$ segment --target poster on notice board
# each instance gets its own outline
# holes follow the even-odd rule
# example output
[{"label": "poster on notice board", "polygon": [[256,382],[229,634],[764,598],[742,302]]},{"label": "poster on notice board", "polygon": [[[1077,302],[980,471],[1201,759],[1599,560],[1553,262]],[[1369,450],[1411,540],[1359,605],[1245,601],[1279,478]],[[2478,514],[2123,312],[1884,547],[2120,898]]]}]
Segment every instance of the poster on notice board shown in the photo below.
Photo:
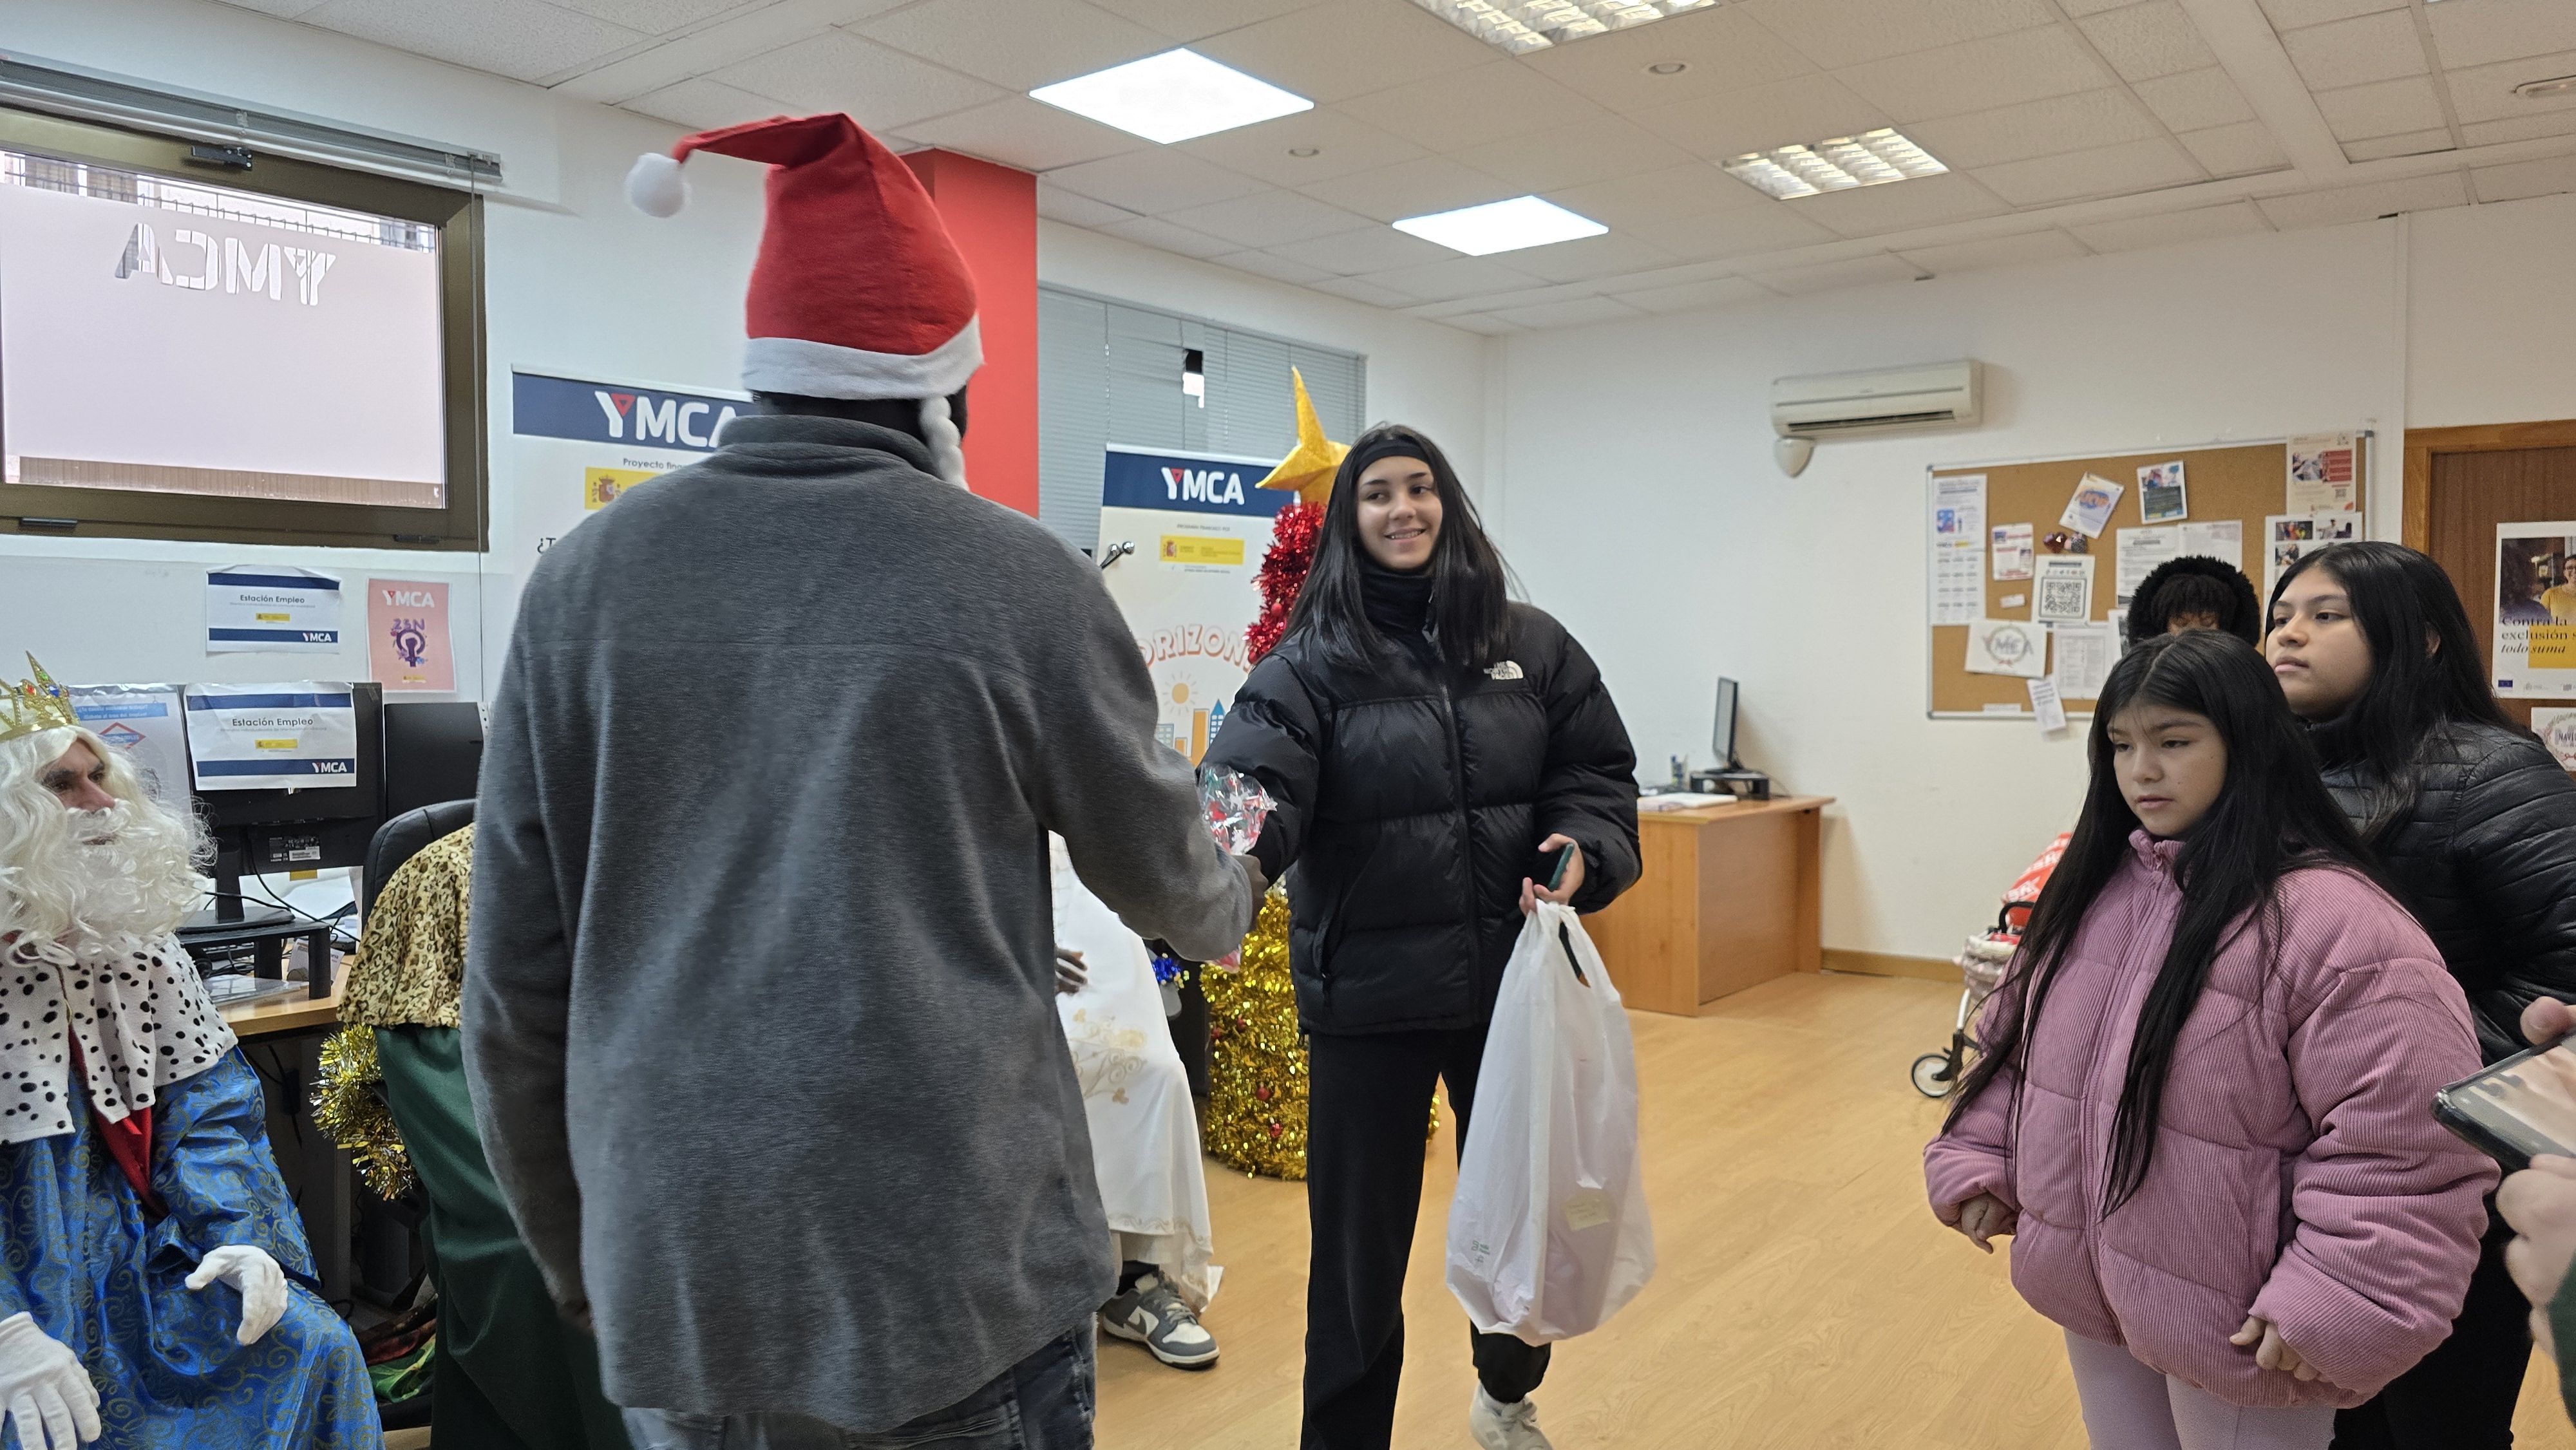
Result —
[{"label": "poster on notice board", "polygon": [[2497,524],[2497,596],[2494,602],[2491,681],[2498,696],[2518,698],[2576,698],[2576,520]]},{"label": "poster on notice board", "polygon": [[1144,656],[1158,701],[1158,738],[1197,763],[1250,670],[1244,634],[1260,613],[1255,576],[1272,540],[1275,516],[1298,495],[1253,486],[1273,468],[1273,461],[1214,454],[1170,452],[1110,446],[1105,453],[1097,559],[1109,561],[1103,576]]},{"label": "poster on notice board", "polygon": [[716,389],[686,389],[515,370],[512,377],[512,421],[519,513],[509,525],[516,538],[533,539],[540,555],[565,533],[613,502],[622,491],[713,453],[723,424],[749,409],[747,394]]}]

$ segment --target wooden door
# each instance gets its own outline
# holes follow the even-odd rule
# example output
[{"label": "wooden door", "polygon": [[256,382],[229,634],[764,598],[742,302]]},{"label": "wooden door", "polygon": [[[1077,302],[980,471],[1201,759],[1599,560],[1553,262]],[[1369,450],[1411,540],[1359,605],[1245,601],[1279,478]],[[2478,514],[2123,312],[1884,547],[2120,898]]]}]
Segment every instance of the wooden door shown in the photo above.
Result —
[{"label": "wooden door", "polygon": [[[2497,580],[2497,525],[2506,522],[2576,520],[2576,441],[2566,446],[2429,450],[2422,485],[2410,476],[2409,489],[2425,488],[2420,504],[2410,496],[2410,512],[2422,520],[2424,537],[2414,543],[2441,564],[2461,593],[2477,635],[2483,674],[2492,651]],[[2505,699],[2500,702],[2514,719],[2528,727],[2533,706],[2576,706],[2576,701]],[[2417,450],[2416,434],[2410,434],[2410,452]]]}]

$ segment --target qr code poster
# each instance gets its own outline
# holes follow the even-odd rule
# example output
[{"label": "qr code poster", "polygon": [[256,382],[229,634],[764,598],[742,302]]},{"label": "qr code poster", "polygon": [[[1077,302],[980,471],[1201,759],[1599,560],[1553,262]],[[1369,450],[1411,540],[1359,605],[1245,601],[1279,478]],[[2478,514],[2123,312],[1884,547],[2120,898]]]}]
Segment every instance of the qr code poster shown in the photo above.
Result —
[{"label": "qr code poster", "polygon": [[2033,593],[2032,618],[2035,623],[2081,623],[2090,619],[2095,559],[2090,556],[2059,555],[2037,559]]}]

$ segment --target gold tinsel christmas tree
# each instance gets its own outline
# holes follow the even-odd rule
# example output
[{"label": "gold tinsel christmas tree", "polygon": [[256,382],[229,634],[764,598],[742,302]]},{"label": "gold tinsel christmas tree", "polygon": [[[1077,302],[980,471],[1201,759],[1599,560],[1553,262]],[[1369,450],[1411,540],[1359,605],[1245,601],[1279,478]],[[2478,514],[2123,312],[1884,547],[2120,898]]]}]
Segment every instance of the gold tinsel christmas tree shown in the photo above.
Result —
[{"label": "gold tinsel christmas tree", "polygon": [[1306,1046],[1298,1028],[1288,957],[1289,906],[1284,892],[1273,890],[1263,903],[1254,928],[1242,947],[1240,970],[1205,969],[1200,977],[1210,1010],[1210,1097],[1204,1140],[1206,1150],[1221,1161],[1246,1172],[1299,1181],[1305,1176],[1307,1088]]}]

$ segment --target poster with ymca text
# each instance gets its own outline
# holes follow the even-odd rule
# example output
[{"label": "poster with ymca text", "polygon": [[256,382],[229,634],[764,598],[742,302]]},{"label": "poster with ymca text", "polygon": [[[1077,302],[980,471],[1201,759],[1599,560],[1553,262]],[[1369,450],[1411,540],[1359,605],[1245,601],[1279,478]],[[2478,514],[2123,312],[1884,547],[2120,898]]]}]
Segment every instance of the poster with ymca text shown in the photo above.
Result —
[{"label": "poster with ymca text", "polygon": [[372,578],[367,586],[369,649],[373,677],[388,691],[454,692],[454,655],[450,645],[447,583]]},{"label": "poster with ymca text", "polygon": [[614,500],[623,490],[713,453],[723,425],[749,408],[746,394],[721,390],[673,388],[515,371],[512,378],[514,460],[518,473],[516,535],[534,539],[537,554]]},{"label": "poster with ymca text", "polygon": [[1152,676],[1158,703],[1158,738],[1197,763],[1250,669],[1244,635],[1260,612],[1254,576],[1271,543],[1274,517],[1296,494],[1254,487],[1275,462],[1224,455],[1151,451],[1110,445],[1106,453],[1097,558],[1111,559],[1103,580],[1123,612]]}]

